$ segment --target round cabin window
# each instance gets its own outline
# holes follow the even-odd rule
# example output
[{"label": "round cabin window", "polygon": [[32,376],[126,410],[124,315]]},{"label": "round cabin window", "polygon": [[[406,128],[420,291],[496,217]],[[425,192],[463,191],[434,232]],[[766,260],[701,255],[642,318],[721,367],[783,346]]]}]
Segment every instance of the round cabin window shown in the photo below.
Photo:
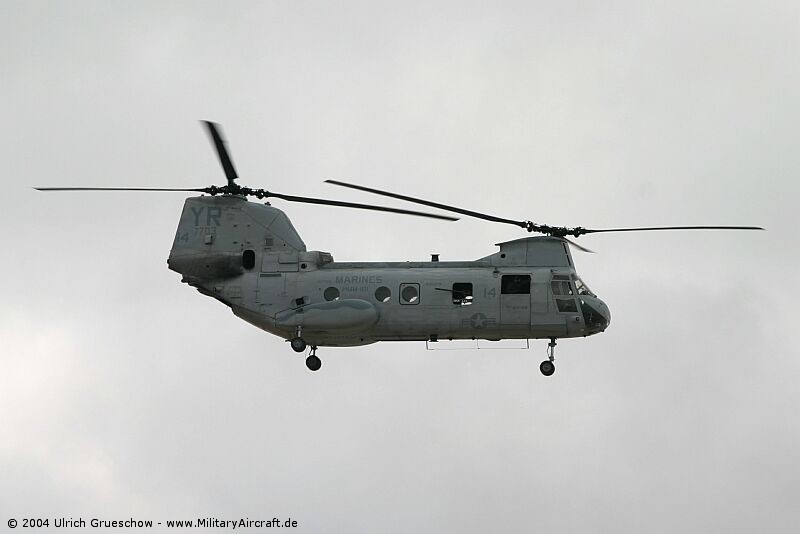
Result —
[{"label": "round cabin window", "polygon": [[402,299],[404,303],[417,303],[419,296],[419,292],[416,285],[407,285],[402,288],[401,295]]},{"label": "round cabin window", "polygon": [[382,302],[388,302],[391,298],[391,292],[389,288],[384,286],[380,286],[382,287],[377,288],[375,292],[375,297],[377,301]]},{"label": "round cabin window", "polygon": [[340,291],[335,287],[328,287],[324,292],[324,297],[326,301],[331,301],[338,300],[340,296]]}]

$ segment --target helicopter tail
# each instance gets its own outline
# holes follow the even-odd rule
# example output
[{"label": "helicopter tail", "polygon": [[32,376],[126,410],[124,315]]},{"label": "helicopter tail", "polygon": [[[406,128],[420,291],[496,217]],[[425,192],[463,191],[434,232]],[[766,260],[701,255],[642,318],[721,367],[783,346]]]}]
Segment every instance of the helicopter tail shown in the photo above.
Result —
[{"label": "helicopter tail", "polygon": [[222,196],[201,196],[186,199],[168,261],[169,268],[183,275],[184,281],[193,283],[234,278],[255,267],[256,259],[265,251],[275,250],[294,255],[306,250],[305,245],[284,213],[273,207],[251,202],[239,196],[226,195]]}]

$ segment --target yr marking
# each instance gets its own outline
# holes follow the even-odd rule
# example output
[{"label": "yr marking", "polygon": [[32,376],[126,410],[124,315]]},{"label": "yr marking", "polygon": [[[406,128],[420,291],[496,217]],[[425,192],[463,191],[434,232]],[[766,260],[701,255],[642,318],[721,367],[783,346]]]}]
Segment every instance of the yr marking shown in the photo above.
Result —
[{"label": "yr marking", "polygon": [[[220,226],[219,218],[221,217],[221,208],[217,207],[211,207],[207,208],[203,207],[197,208],[191,206],[191,210],[194,216],[194,227],[205,226],[209,227],[212,226]],[[206,211],[205,225],[200,225],[200,219],[202,214],[205,209]]]}]

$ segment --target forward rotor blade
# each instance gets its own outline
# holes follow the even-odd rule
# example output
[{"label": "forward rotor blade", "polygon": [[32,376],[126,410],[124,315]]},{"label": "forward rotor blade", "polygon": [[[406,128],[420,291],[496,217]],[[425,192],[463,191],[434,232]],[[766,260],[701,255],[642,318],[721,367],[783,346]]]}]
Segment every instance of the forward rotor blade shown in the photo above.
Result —
[{"label": "forward rotor blade", "polygon": [[238,176],[232,162],[224,140],[221,135],[217,124],[209,121],[200,121],[205,124],[216,149],[218,157],[227,179],[228,185],[234,185],[234,181]]},{"label": "forward rotor blade", "polygon": [[582,246],[578,244],[571,240],[565,238],[561,238],[561,239],[577,249],[583,252],[590,253],[594,253],[596,252],[592,250]]},{"label": "forward rotor blade", "polygon": [[648,231],[677,230],[763,230],[765,229],[761,227],[751,226],[670,226],[668,227],[644,227],[622,228],[598,229],[590,229],[582,228],[578,229],[580,234],[615,232]]},{"label": "forward rotor blade", "polygon": [[278,193],[269,192],[264,196],[278,198],[292,202],[353,208],[417,216],[437,219],[451,221],[457,221],[458,219],[450,216],[440,215],[401,209],[340,201],[286,195]]},{"label": "forward rotor blade", "polygon": [[516,221],[456,207],[399,194],[334,180],[326,180],[325,182],[335,185],[380,195],[424,205],[435,208],[485,220],[510,224],[524,228],[527,228],[527,221]]},{"label": "forward rotor blade", "polygon": [[127,188],[105,187],[34,187],[35,190],[42,191],[162,191],[185,192],[205,192],[205,189],[197,189],[159,188]]}]

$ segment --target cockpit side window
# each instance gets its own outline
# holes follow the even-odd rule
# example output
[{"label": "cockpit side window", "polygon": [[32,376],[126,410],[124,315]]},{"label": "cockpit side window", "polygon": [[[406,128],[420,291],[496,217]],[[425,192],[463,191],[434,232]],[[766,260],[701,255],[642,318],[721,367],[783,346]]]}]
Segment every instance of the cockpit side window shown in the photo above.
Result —
[{"label": "cockpit side window", "polygon": [[556,298],[557,307],[559,312],[577,312],[577,305],[574,298]]},{"label": "cockpit side window", "polygon": [[577,305],[574,296],[576,292],[572,284],[568,275],[562,275],[554,274],[551,283],[551,287],[556,303],[558,311],[564,313],[573,313],[577,311]]},{"label": "cockpit side window", "polygon": [[574,294],[573,289],[569,281],[561,280],[553,280],[551,283],[551,287],[554,295],[564,295],[566,296]]},{"label": "cockpit side window", "polygon": [[591,291],[580,278],[576,277],[573,278],[578,295],[584,295],[595,296]]}]

